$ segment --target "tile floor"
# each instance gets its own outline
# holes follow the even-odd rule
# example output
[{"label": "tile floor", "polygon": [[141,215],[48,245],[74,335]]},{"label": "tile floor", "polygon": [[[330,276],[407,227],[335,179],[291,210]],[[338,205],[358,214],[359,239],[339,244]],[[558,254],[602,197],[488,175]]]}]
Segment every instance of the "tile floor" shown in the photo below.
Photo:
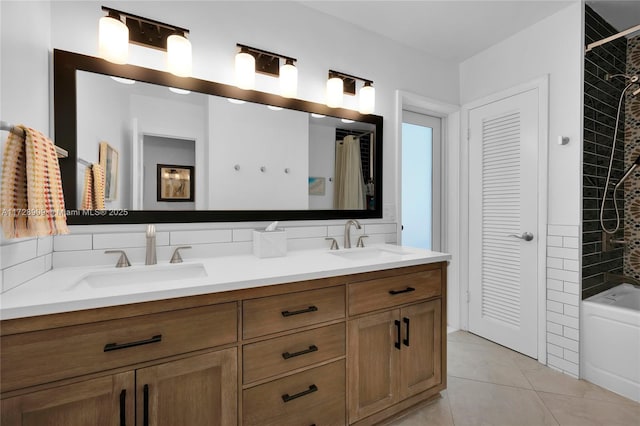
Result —
[{"label": "tile floor", "polygon": [[640,426],[640,404],[634,402],[583,380],[577,380],[549,368],[532,359],[469,333],[460,331],[448,334],[448,385],[441,398],[433,402],[414,409],[404,416],[386,424],[386,426],[462,425],[503,426],[543,425],[608,426]]}]

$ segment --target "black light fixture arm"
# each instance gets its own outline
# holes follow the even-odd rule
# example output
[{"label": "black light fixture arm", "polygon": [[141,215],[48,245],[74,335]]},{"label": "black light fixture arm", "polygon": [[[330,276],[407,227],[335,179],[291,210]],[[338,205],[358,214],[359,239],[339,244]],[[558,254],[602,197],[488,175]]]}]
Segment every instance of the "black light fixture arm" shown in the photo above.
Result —
[{"label": "black light fixture arm", "polygon": [[148,24],[154,25],[170,30],[174,31],[176,33],[181,33],[186,36],[189,32],[188,29],[165,23],[140,16],[126,12],[121,11],[111,8],[102,5],[102,10],[108,12],[109,16],[116,17],[124,17]]},{"label": "black light fixture arm", "polygon": [[374,81],[360,77],[355,76],[341,72],[333,70],[329,70],[329,78],[336,77],[344,79],[347,78],[347,79],[358,80],[364,82],[365,84],[372,85]]},{"label": "black light fixture arm", "polygon": [[295,63],[298,60],[295,58],[264,50],[256,48],[246,45],[237,43],[237,47],[251,54],[264,55],[274,58],[280,58],[286,61],[290,61]]}]

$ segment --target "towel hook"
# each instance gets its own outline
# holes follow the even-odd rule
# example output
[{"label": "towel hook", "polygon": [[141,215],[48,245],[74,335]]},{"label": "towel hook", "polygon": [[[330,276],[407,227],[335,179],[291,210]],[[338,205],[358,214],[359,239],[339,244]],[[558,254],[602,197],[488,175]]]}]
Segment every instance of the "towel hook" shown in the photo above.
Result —
[{"label": "towel hook", "polygon": [[260,169],[260,171],[264,173],[265,171],[266,173],[266,168],[265,166],[261,166]]},{"label": "towel hook", "polygon": [[234,166],[234,170],[238,171],[240,170],[240,166],[239,164],[235,164]]}]

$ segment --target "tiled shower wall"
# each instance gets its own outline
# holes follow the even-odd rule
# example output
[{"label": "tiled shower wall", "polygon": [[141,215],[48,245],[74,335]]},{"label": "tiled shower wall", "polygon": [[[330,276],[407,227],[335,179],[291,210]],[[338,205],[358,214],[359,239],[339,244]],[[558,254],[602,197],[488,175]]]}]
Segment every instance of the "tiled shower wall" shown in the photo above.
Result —
[{"label": "tiled shower wall", "polygon": [[[636,171],[632,177],[628,180],[625,186],[625,239],[628,240],[624,260],[624,275],[640,280],[640,171]],[[629,168],[640,154],[640,93],[634,97],[630,93],[640,88],[640,84],[636,84],[629,91],[625,103],[625,166]],[[640,36],[627,40],[627,75],[640,75]]]},{"label": "tiled shower wall", "polygon": [[[617,109],[620,95],[625,86],[625,79],[618,78],[608,81],[604,78],[606,74],[626,73],[626,39],[623,37],[592,50],[585,55],[584,86],[583,213],[582,288],[582,299],[608,288],[604,278],[604,272],[622,273],[624,248],[620,247],[612,251],[602,252],[602,234],[599,219],[599,212],[612,148]],[[605,38],[619,32],[586,5],[585,10],[585,44]],[[620,179],[624,171],[624,135],[625,113],[621,111],[618,134],[611,177],[614,184]],[[610,191],[604,214],[605,224],[608,229],[615,228],[615,211],[611,200]],[[619,206],[622,224],[624,224],[624,197],[620,194]]]}]

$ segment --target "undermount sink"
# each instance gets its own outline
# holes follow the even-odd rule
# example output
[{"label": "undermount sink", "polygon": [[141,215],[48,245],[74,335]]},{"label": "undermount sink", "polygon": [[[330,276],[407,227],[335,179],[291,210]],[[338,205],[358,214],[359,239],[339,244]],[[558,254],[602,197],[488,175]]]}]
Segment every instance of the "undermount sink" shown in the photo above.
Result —
[{"label": "undermount sink", "polygon": [[350,260],[365,260],[374,259],[397,258],[408,253],[400,249],[396,250],[392,249],[373,247],[361,248],[345,249],[338,251],[331,252],[331,254],[337,256]]},{"label": "undermount sink", "polygon": [[131,285],[136,284],[156,283],[166,281],[182,280],[207,276],[203,263],[195,263],[193,264],[178,264],[131,267],[129,268],[120,268],[108,271],[91,272],[80,278],[70,289],[80,286],[88,286],[92,288],[100,288]]}]

